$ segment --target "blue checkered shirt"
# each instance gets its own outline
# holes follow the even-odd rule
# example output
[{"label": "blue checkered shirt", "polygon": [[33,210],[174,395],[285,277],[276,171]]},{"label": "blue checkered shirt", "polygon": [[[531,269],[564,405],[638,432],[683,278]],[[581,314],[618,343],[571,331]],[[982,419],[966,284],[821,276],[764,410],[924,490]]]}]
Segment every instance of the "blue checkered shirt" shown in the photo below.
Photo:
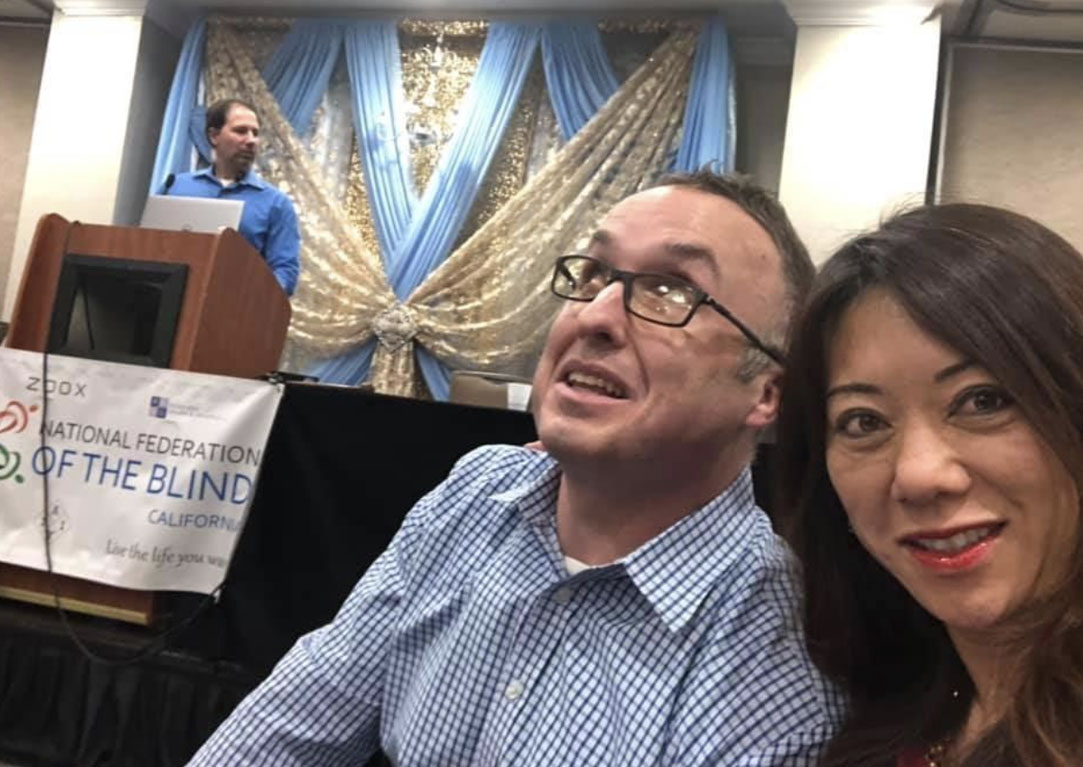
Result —
[{"label": "blue checkered shirt", "polygon": [[463,457],[445,482],[414,506],[393,541],[362,578],[332,623],[301,638],[266,680],[237,709],[193,759],[192,765],[361,765],[380,747],[399,767],[722,765],[726,767],[812,767],[843,713],[839,696],[814,668],[803,647],[790,557],[754,500],[748,471],[721,495],[617,563],[569,576],[558,543],[554,519],[560,469],[549,455],[518,448],[488,446]]}]

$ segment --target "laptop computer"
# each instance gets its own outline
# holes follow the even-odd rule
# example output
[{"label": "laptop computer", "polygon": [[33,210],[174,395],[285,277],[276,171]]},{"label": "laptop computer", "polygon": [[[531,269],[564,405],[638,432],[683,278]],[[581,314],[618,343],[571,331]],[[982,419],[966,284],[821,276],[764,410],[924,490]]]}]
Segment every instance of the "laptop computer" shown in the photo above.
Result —
[{"label": "laptop computer", "polygon": [[226,227],[238,230],[244,206],[244,201],[177,196],[150,195],[147,200],[140,226],[145,228],[206,233],[216,233]]}]

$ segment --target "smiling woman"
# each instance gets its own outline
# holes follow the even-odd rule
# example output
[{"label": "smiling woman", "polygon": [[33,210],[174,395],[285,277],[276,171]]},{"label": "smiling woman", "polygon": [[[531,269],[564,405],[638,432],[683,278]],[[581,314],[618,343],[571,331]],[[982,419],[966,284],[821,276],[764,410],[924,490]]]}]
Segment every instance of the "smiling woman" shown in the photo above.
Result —
[{"label": "smiling woman", "polygon": [[1081,544],[1080,489],[1083,485],[1083,258],[1061,238],[1029,219],[988,206],[948,205],[911,210],[847,244],[824,266],[798,326],[785,385],[779,435],[780,509],[804,564],[808,648],[819,666],[841,684],[851,697],[850,719],[830,748],[823,765],[926,767],[933,765],[1060,767],[1083,764],[1083,548]]}]

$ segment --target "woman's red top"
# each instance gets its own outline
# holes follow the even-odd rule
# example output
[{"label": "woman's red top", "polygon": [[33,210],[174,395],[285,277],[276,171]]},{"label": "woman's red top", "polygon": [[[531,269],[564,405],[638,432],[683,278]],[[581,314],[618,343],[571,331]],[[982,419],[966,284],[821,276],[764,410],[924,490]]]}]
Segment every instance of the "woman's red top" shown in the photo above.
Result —
[{"label": "woman's red top", "polygon": [[928,762],[923,749],[909,749],[900,756],[898,762],[898,767],[928,767]]}]

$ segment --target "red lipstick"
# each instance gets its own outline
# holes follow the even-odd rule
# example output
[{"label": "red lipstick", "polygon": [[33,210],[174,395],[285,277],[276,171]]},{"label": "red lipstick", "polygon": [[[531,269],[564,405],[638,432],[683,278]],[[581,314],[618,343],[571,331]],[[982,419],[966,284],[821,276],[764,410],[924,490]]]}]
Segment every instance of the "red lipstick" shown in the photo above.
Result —
[{"label": "red lipstick", "polygon": [[[916,534],[905,538],[901,541],[916,561],[932,570],[945,573],[958,573],[974,568],[987,560],[1005,525],[1002,523],[975,525],[948,530]],[[967,539],[967,533],[975,533],[972,540]]]}]

